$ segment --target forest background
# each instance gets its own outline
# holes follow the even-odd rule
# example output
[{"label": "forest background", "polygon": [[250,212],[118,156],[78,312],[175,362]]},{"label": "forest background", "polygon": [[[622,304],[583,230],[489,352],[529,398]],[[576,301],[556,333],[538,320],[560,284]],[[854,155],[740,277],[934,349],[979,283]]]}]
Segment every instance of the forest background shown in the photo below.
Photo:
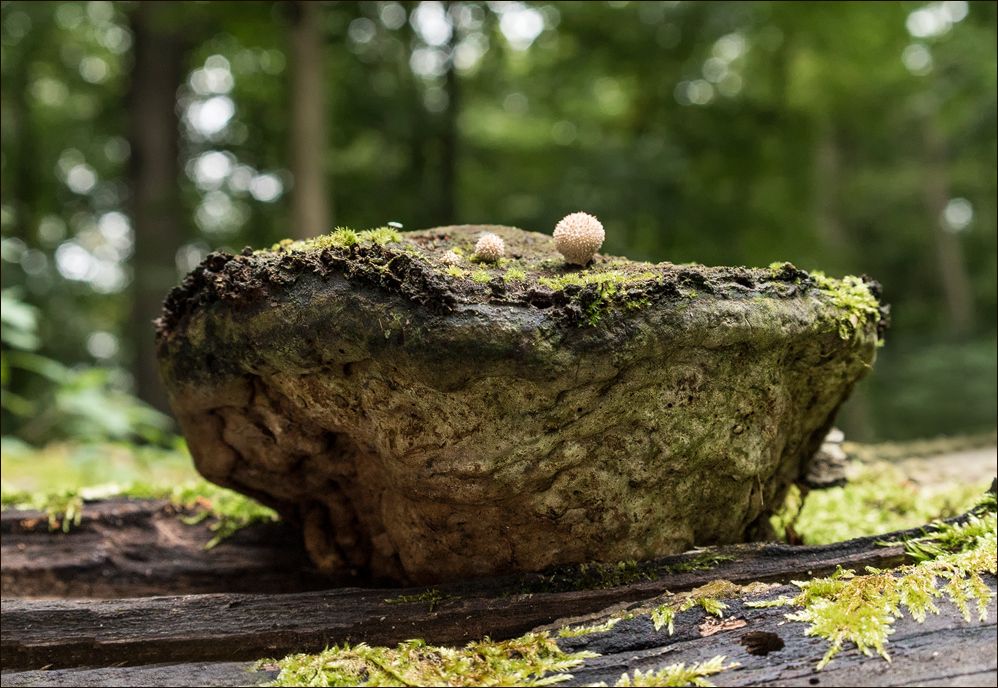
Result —
[{"label": "forest background", "polygon": [[996,257],[998,4],[985,2],[785,3],[751,2],[94,2],[0,3],[2,289],[2,426],[4,457],[59,440],[172,445],[175,431],[155,372],[152,322],[167,291],[211,251],[265,247],[286,237],[315,236],[339,224],[360,230],[399,221],[408,230],[458,223],[497,223],[550,233],[560,217],[580,209],[597,215],[608,229],[604,252],[642,260],[761,266],[780,260],[834,276],[866,274],[881,282],[894,319],[875,367],[840,415],[839,424],[851,440],[870,442],[994,431],[996,423]]}]

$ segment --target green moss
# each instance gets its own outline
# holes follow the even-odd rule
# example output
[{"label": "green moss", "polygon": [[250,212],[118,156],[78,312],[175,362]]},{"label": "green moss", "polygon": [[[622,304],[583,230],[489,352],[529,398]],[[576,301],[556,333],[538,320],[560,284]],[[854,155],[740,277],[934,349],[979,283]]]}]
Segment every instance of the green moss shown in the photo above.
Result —
[{"label": "green moss", "polygon": [[457,278],[463,278],[467,272],[456,266],[449,266],[444,270],[444,274]]},{"label": "green moss", "polygon": [[167,499],[186,510],[195,510],[194,514],[180,517],[188,525],[200,523],[210,518],[215,520],[209,527],[216,535],[204,546],[209,550],[240,529],[254,523],[280,520],[276,512],[243,495],[202,480],[196,480],[177,486],[157,486],[146,483],[114,484],[30,493],[10,490],[5,486],[2,491],[2,508],[43,510],[48,516],[50,529],[68,532],[72,526],[80,524],[85,501],[115,497],[127,497],[139,499]]},{"label": "green moss", "polygon": [[653,571],[639,567],[636,561],[630,560],[613,564],[597,563],[581,564],[575,567],[574,575],[569,574],[572,579],[576,590],[591,590],[606,589],[630,584],[642,580],[657,580],[657,574]]},{"label": "green moss", "polygon": [[594,633],[611,631],[610,630],[623,619],[622,618],[612,618],[601,624],[587,626],[567,627],[561,628],[558,633],[558,637],[562,638],[588,635]]},{"label": "green moss", "polygon": [[291,655],[277,662],[281,672],[271,686],[410,686],[543,685],[566,680],[571,677],[563,673],[582,664],[584,659],[599,656],[590,652],[564,653],[546,633],[525,635],[515,639],[501,642],[483,641],[470,643],[463,648],[432,647],[421,640],[412,640],[399,644],[396,648],[370,647],[364,644],[330,648],[321,653]]},{"label": "green moss", "polygon": [[[726,656],[716,656],[710,660],[687,667],[684,663],[673,664],[657,671],[649,670],[643,674],[639,669],[635,669],[632,677],[626,673],[614,684],[618,687],[643,686],[654,686],[673,687],[694,685],[695,686],[713,686],[705,678],[741,665],[734,663],[725,665]],[[594,684],[601,687],[606,684]]]},{"label": "green moss", "polygon": [[867,283],[855,276],[847,276],[839,280],[826,277],[822,272],[812,272],[811,276],[820,291],[828,297],[833,305],[844,312],[838,322],[838,332],[841,339],[848,340],[857,337],[867,323],[877,323],[880,316],[878,300],[870,293]]},{"label": "green moss", "polygon": [[597,272],[584,271],[578,272],[570,272],[554,277],[539,277],[539,283],[555,291],[563,289],[570,285],[585,286],[591,284],[597,284],[607,289],[609,293],[615,293],[615,285],[626,283],[628,279],[624,273],[619,271]]},{"label": "green moss", "polygon": [[855,473],[844,487],[811,491],[802,505],[799,489],[792,485],[783,508],[770,520],[777,533],[784,534],[789,527],[809,545],[826,544],[916,527],[938,518],[949,518],[963,513],[973,505],[989,481],[984,481],[975,485],[955,484],[934,489],[922,488],[910,481],[900,469],[890,463],[878,462],[870,464],[862,464],[854,466]]},{"label": "green moss", "polygon": [[519,590],[505,590],[504,595],[517,593],[526,594],[541,592],[560,592],[604,589],[631,584],[643,580],[658,580],[661,575],[667,575],[712,569],[723,562],[735,559],[732,556],[701,552],[687,560],[671,565],[639,564],[633,560],[614,563],[592,562],[583,564],[563,566],[546,575],[534,576],[521,578]]},{"label": "green moss", "polygon": [[492,277],[491,273],[484,269],[479,269],[472,273],[471,278],[474,282],[484,283],[490,281]]},{"label": "green moss", "polygon": [[662,604],[651,611],[650,616],[655,630],[657,631],[666,626],[670,636],[674,633],[674,622],[676,611],[670,604]]},{"label": "green moss", "polygon": [[457,597],[442,595],[439,590],[432,589],[416,595],[402,595],[398,597],[389,599],[384,599],[386,603],[395,605],[400,604],[429,603],[429,612],[434,611],[435,607],[445,600],[454,599],[460,599]]},{"label": "green moss", "polygon": [[0,498],[3,509],[13,508],[17,509],[42,511],[46,513],[50,531],[61,530],[68,533],[72,526],[78,526],[82,520],[83,500],[78,489],[66,489],[55,491],[30,493],[10,489],[4,484]]},{"label": "green moss", "polygon": [[734,560],[735,556],[725,555],[720,555],[709,552],[701,552],[689,560],[666,566],[662,568],[662,573],[666,575],[712,569],[724,562]]},{"label": "green moss", "polygon": [[958,607],[967,621],[971,619],[970,602],[976,602],[977,616],[983,621],[987,615],[987,604],[993,593],[981,577],[982,573],[998,574],[998,523],[995,511],[995,499],[993,493],[983,500],[981,508],[961,524],[934,524],[925,536],[908,542],[908,550],[920,562],[890,570],[881,570],[868,567],[866,575],[858,575],[853,571],[840,569],[830,577],[793,582],[800,590],[799,595],[748,605],[753,606],[772,606],[791,605],[802,607],[799,611],[786,615],[788,619],[809,624],[805,634],[824,638],[831,644],[817,668],[825,667],[848,640],[869,656],[874,651],[889,660],[886,648],[894,620],[906,611],[920,624],[929,612],[938,613],[934,600],[945,597]]},{"label": "green moss", "polygon": [[379,244],[394,243],[398,243],[402,241],[402,236],[396,229],[386,226],[364,231],[360,233],[359,237],[360,241],[367,241]]},{"label": "green moss", "polygon": [[522,280],[526,279],[526,272],[520,267],[513,266],[508,268],[503,277],[505,281],[509,281]]},{"label": "green moss", "polygon": [[669,636],[674,633],[674,621],[677,614],[687,611],[695,606],[699,606],[708,614],[723,619],[723,611],[728,606],[718,598],[734,598],[747,589],[726,580],[719,579],[686,593],[675,595],[673,600],[662,604],[650,610],[650,615],[655,631],[667,626]]},{"label": "green moss", "polygon": [[359,232],[347,227],[337,227],[332,233],[306,240],[296,241],[285,239],[273,245],[270,250],[274,252],[293,252],[311,250],[319,250],[333,248],[345,248],[360,243],[382,244],[402,242],[403,237],[396,229],[386,226]]}]

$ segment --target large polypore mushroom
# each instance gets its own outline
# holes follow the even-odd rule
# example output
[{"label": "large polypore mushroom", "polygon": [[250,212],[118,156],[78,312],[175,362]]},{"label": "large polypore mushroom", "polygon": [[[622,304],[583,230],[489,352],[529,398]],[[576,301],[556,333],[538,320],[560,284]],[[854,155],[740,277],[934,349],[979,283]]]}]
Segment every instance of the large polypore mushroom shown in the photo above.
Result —
[{"label": "large polypore mushroom", "polygon": [[[157,340],[162,375],[199,470],[211,480],[255,496],[301,526],[312,558],[328,571],[363,570],[404,581],[423,582],[536,570],[562,563],[646,559],[700,545],[743,541],[763,532],[790,484],[801,478],[840,406],[874,359],[881,320],[875,298],[866,282],[816,279],[788,264],[759,269],[644,264],[604,257],[586,270],[566,272],[550,237],[502,227],[460,226],[396,235],[390,232],[331,237],[238,256],[213,253],[168,297]],[[509,264],[481,264],[472,277],[445,276],[441,258],[452,249],[469,253],[483,230],[503,238]]]}]

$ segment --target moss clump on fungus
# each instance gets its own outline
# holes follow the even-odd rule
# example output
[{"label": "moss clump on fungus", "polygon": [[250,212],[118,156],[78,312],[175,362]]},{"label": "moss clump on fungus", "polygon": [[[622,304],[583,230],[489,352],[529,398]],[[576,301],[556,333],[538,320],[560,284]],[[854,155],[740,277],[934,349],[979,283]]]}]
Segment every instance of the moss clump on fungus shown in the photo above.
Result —
[{"label": "moss clump on fungus", "polygon": [[830,298],[831,304],[846,312],[839,320],[838,327],[839,336],[846,341],[858,337],[867,323],[876,323],[880,317],[880,304],[871,292],[868,284],[860,278],[853,276],[847,276],[839,280],[828,278],[821,272],[811,272],[811,277],[819,289]]},{"label": "moss clump on fungus", "polygon": [[379,244],[398,243],[402,242],[402,236],[396,229],[386,226],[359,232],[347,227],[338,227],[331,233],[310,239],[297,241],[286,239],[274,244],[270,249],[271,252],[295,252],[336,248],[346,248],[360,243]]},{"label": "moss clump on fungus", "polygon": [[944,596],[958,607],[967,621],[971,618],[970,602],[976,602],[977,614],[982,621],[986,620],[988,600],[995,595],[981,577],[983,573],[998,574],[998,538],[994,493],[989,493],[976,514],[971,514],[965,522],[956,524],[932,524],[925,536],[907,542],[908,553],[921,561],[892,570],[883,570],[867,567],[867,574],[857,575],[854,571],[840,569],[830,577],[792,582],[801,590],[797,596],[749,604],[756,607],[791,605],[801,607],[800,611],[787,615],[788,619],[809,624],[805,635],[817,636],[832,643],[817,668],[825,667],[848,640],[870,657],[874,651],[889,660],[886,648],[893,623],[905,610],[918,622],[923,622],[928,612],[939,613],[933,601]]},{"label": "moss clump on fungus", "polygon": [[203,547],[209,550],[242,528],[257,522],[275,522],[280,519],[275,511],[242,494],[217,486],[203,479],[169,487],[150,485],[146,483],[114,484],[31,493],[4,489],[2,495],[2,508],[27,509],[43,511],[48,515],[50,529],[66,532],[81,523],[85,501],[118,497],[129,497],[139,499],[169,499],[174,505],[195,513],[179,516],[188,525],[198,524],[210,518],[215,520],[209,527],[216,535]]},{"label": "moss clump on fungus", "polygon": [[517,281],[526,279],[526,272],[522,268],[511,265],[503,276],[504,281]]}]

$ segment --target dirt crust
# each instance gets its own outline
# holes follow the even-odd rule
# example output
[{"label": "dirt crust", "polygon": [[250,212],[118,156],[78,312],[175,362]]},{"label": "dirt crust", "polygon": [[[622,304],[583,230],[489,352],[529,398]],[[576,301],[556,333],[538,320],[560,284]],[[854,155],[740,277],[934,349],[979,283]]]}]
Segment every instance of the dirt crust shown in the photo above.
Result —
[{"label": "dirt crust", "polygon": [[[360,570],[404,582],[434,582],[456,578],[538,570],[557,564],[653,558],[700,544],[737,542],[764,533],[767,517],[806,468],[839,407],[872,362],[887,312],[853,313],[824,284],[788,263],[759,269],[640,263],[598,254],[585,269],[565,265],[549,236],[496,226],[456,226],[409,233],[382,243],[342,235],[235,256],[213,253],[168,296],[156,331],[161,371],[198,468],[209,479],[259,498],[302,527],[313,560],[328,571]],[[476,263],[473,244],[486,231],[505,239],[505,262]],[[449,250],[461,254],[456,266],[442,260]],[[863,289],[879,297],[879,286],[868,281]]]}]

